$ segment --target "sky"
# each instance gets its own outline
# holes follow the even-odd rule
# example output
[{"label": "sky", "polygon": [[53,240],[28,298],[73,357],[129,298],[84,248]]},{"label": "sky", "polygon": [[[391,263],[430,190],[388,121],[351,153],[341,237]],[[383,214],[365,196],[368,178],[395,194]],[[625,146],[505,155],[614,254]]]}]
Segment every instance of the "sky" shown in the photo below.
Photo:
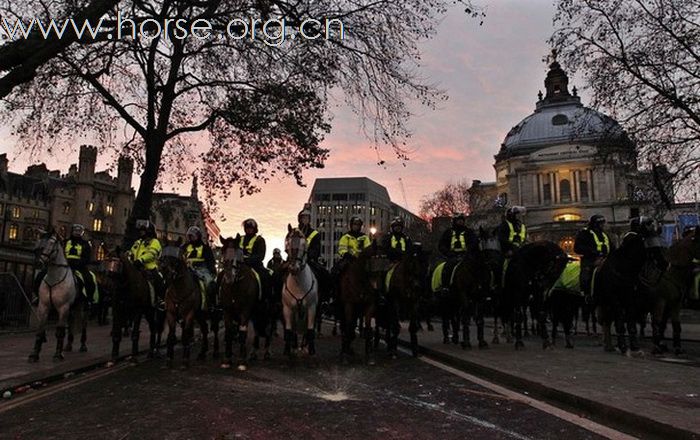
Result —
[{"label": "sky", "polygon": [[[484,181],[494,180],[493,159],[507,131],[534,110],[538,90],[544,90],[544,80],[547,68],[542,59],[551,51],[546,41],[553,31],[554,0],[476,0],[486,7],[486,18],[480,27],[478,20],[467,17],[462,8],[451,8],[442,21],[435,38],[421,45],[423,57],[422,76],[448,94],[449,100],[440,103],[436,110],[420,109],[411,121],[413,154],[405,165],[395,160],[388,147],[380,153],[387,164],[383,167],[377,166],[377,154],[360,132],[359,121],[340,103],[333,108],[333,128],[323,145],[331,151],[325,168],[304,173],[305,187],[298,187],[293,179],[275,179],[263,187],[261,193],[239,199],[236,192],[226,201],[221,201],[217,220],[223,235],[235,235],[244,219],[251,217],[258,221],[261,235],[266,238],[269,257],[274,247],[282,248],[287,223],[292,223],[308,198],[315,178],[366,176],[387,187],[392,200],[417,213],[421,199],[449,182],[477,179]],[[23,172],[30,161],[26,156],[18,158],[14,142],[7,127],[0,127],[0,153],[7,152],[11,171]],[[69,156],[32,158],[34,162],[47,161],[52,169],[67,171],[69,163],[77,163],[77,144],[74,154]],[[190,185],[186,184],[174,190],[188,195]],[[580,89],[584,86],[573,77],[569,81]],[[407,197],[404,201],[399,179],[403,181]],[[108,165],[98,162],[98,170]]]}]

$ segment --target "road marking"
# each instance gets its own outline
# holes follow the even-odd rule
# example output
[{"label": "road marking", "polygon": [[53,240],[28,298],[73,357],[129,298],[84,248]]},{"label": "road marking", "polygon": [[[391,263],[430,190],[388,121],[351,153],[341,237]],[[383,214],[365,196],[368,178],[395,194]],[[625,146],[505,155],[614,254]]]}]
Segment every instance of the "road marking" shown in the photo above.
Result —
[{"label": "road marking", "polygon": [[[617,440],[631,440],[637,438],[569,412],[546,403],[521,394],[454,368],[425,356],[420,356],[418,359],[422,361],[466,380],[477,384],[490,390],[503,395],[515,401],[521,402],[554,416],[592,432],[607,438]],[[398,349],[407,354],[411,353],[407,350],[400,348]]]},{"label": "road marking", "polygon": [[93,373],[88,373],[84,376],[80,376],[76,379],[43,389],[37,390],[33,393],[17,398],[5,404],[0,404],[0,414],[21,406],[66,390],[87,382],[91,381],[124,369],[131,366],[128,364],[122,364],[112,367],[103,369]]}]

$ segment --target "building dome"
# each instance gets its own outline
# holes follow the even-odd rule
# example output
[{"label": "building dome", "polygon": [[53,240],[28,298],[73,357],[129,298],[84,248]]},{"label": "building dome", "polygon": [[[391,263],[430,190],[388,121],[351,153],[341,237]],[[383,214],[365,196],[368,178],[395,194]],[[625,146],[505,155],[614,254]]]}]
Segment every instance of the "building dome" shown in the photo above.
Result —
[{"label": "building dome", "polygon": [[574,87],[572,95],[568,90],[568,77],[555,60],[550,66],[545,83],[547,94],[543,97],[541,92],[534,112],[512,128],[504,139],[498,156],[507,157],[530,153],[541,148],[568,143],[596,144],[612,141],[619,146],[625,145],[627,137],[619,124],[613,119],[604,114],[582,105]]}]

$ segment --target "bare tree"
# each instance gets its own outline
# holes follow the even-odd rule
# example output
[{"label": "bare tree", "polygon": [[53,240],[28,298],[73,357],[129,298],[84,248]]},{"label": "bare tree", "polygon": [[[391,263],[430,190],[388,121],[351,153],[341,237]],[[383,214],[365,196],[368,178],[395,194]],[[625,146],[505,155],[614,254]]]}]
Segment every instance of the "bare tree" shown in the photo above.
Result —
[{"label": "bare tree", "polygon": [[449,183],[439,190],[425,197],[421,200],[419,214],[428,221],[436,217],[440,217],[451,216],[456,213],[462,213],[466,215],[471,212],[470,194],[469,190],[470,186],[465,179],[454,183]]},{"label": "bare tree", "polygon": [[592,106],[606,111],[619,121],[636,145],[641,165],[654,170],[660,165],[664,165],[673,184],[669,185],[657,172],[652,171],[654,187],[666,207],[670,208],[676,196],[686,197],[700,182],[700,3],[696,1],[678,0],[559,0],[555,21],[558,28],[550,39],[551,44],[558,49],[561,61],[571,70],[582,74],[593,97]]},{"label": "bare tree", "polygon": [[[21,142],[36,151],[54,150],[78,133],[96,135],[102,143],[134,158],[143,172],[126,234],[131,236],[135,219],[149,217],[155,185],[164,171],[183,177],[190,173],[184,163],[201,163],[200,178],[209,194],[229,195],[238,186],[241,195],[258,191],[258,184],[277,174],[292,175],[301,185],[303,169],[322,166],[329,152],[319,145],[330,128],[328,110],[329,94],[338,89],[357,113],[368,136],[376,146],[387,145],[400,157],[406,157],[408,104],[415,99],[430,107],[445,95],[416,76],[420,58],[417,43],[434,35],[437,18],[446,11],[446,0],[380,0],[369,2],[319,0],[304,2],[264,0],[121,0],[113,13],[132,19],[135,26],[157,31],[154,22],[163,23],[165,19],[181,20],[190,25],[201,19],[211,24],[212,38],[178,38],[174,31],[153,34],[143,38],[117,38],[113,30],[88,43],[76,44],[36,69],[33,81],[15,89],[5,102],[4,117],[12,119]],[[64,0],[54,1],[26,0],[20,11],[45,19],[63,15],[72,6],[85,7],[88,1]],[[277,45],[278,39],[247,38],[255,30],[261,37],[263,20],[285,20],[285,41]],[[333,22],[328,38],[304,38],[299,27],[309,19]],[[238,23],[230,27],[232,17],[261,19],[249,29]],[[323,23],[304,27],[306,35],[326,35]],[[17,2],[3,1],[0,14],[14,16]],[[205,151],[196,154],[201,145],[200,132],[209,134]],[[469,0],[458,0],[473,17],[482,13],[469,7]],[[238,38],[224,37],[230,30]]]}]

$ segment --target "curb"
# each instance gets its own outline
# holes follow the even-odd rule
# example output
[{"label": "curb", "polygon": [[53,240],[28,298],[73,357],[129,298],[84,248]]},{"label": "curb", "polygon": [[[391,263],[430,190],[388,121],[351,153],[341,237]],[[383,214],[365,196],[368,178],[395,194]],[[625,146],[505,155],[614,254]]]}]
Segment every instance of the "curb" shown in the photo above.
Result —
[{"label": "curb", "polygon": [[[584,413],[590,419],[642,438],[661,439],[700,439],[700,433],[686,430],[623,410],[619,408],[544,385],[538,382],[527,379],[477,363],[456,357],[446,353],[419,345],[419,353],[465,372],[513,390],[544,401],[576,414]],[[410,343],[400,338],[398,344],[410,350]]]}]

